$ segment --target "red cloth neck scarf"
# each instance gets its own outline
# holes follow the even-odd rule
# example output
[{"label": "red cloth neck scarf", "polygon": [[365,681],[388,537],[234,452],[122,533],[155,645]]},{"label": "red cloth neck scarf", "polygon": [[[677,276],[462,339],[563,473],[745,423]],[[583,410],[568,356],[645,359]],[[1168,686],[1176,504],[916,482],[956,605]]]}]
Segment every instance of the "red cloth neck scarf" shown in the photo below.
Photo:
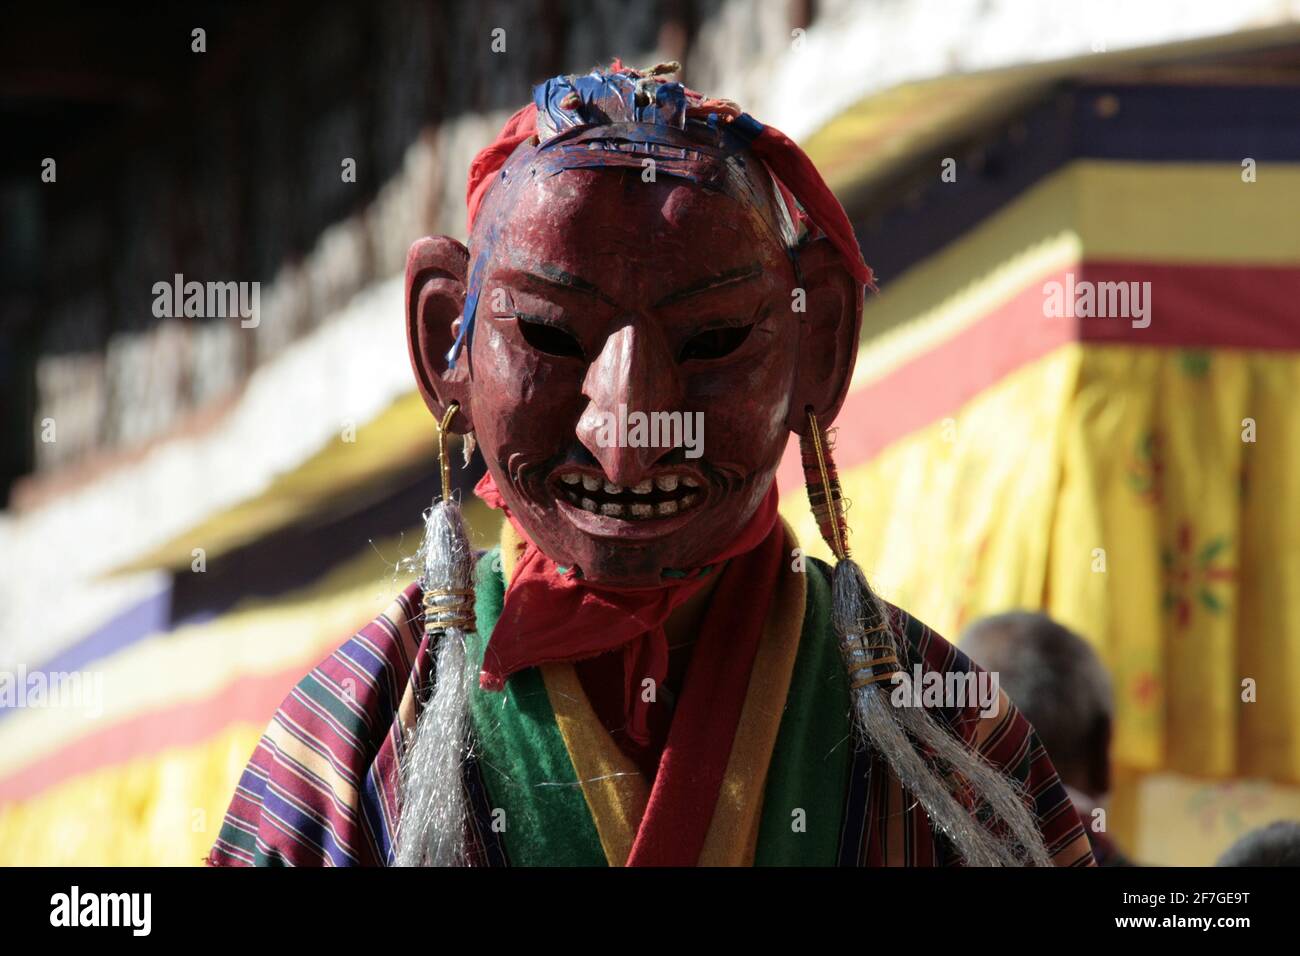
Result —
[{"label": "red cloth neck scarf", "polygon": [[[714,820],[723,783],[738,732],[762,636],[790,545],[783,527],[777,522],[757,547],[729,561],[711,597],[651,791],[627,861],[628,866],[698,866]],[[771,705],[784,706],[784,699]]]},{"label": "red cloth neck scarf", "polygon": [[[777,523],[777,491],[774,483],[745,529],[710,562],[709,568],[691,569],[682,577],[665,578],[661,586],[648,588],[621,588],[594,584],[578,577],[572,568],[562,571],[533,544],[506,507],[490,475],[484,475],[474,493],[490,506],[503,511],[527,546],[507,586],[503,609],[486,648],[479,682],[482,689],[498,691],[515,672],[549,663],[581,661],[621,647],[624,655],[624,698],[630,738],[643,746],[649,739],[647,715],[650,704],[643,699],[642,680],[650,677],[658,687],[667,675],[668,653],[664,623],[672,612],[701,588],[716,566],[754,550],[767,539],[781,536]],[[710,611],[705,624],[717,617]]]}]

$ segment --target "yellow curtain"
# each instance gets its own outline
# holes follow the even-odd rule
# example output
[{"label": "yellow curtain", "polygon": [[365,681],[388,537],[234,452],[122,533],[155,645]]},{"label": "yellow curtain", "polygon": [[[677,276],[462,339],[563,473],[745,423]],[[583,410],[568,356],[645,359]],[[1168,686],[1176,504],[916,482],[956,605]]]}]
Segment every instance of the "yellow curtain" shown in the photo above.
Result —
[{"label": "yellow curtain", "polygon": [[[1244,828],[1300,812],[1300,663],[1300,406],[1300,356],[1285,352],[1167,349],[1069,344],[1025,366],[974,397],[954,414],[897,440],[868,462],[842,472],[854,553],[881,593],[954,640],[973,618],[1014,608],[1042,609],[1091,641],[1108,665],[1117,693],[1111,831],[1149,862],[1208,864]],[[802,494],[787,493],[782,507],[809,549],[828,558]]]}]

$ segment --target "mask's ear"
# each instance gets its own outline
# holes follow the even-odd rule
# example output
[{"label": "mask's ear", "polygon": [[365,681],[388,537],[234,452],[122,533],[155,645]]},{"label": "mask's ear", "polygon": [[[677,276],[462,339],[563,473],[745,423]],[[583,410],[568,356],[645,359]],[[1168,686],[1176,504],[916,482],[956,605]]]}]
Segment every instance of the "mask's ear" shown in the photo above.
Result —
[{"label": "mask's ear", "polygon": [[469,255],[464,245],[447,236],[421,238],[411,246],[407,258],[405,279],[408,346],[418,388],[428,407],[439,420],[450,403],[454,401],[461,407],[449,426],[456,433],[465,434],[473,430],[469,393],[468,362],[462,359],[455,370],[449,370],[446,355],[454,342],[465,300]]},{"label": "mask's ear", "polygon": [[847,393],[856,359],[862,316],[864,288],[846,268],[839,253],[827,238],[822,237],[801,245],[797,254],[805,295],[805,312],[794,314],[800,321],[798,364],[788,422],[789,429],[803,436],[808,430],[807,408],[811,407],[821,425],[829,425],[838,413]]}]

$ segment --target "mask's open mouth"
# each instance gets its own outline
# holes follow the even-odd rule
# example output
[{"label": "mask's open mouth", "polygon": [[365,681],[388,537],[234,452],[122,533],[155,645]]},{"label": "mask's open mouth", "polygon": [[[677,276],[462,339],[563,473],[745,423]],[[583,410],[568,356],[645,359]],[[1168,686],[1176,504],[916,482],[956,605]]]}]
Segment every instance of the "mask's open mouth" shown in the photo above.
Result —
[{"label": "mask's open mouth", "polygon": [[678,470],[666,470],[643,480],[633,488],[615,485],[596,473],[574,469],[566,469],[553,476],[551,484],[557,497],[584,511],[597,515],[631,521],[642,521],[674,517],[698,505],[705,497],[702,479],[695,475]]}]

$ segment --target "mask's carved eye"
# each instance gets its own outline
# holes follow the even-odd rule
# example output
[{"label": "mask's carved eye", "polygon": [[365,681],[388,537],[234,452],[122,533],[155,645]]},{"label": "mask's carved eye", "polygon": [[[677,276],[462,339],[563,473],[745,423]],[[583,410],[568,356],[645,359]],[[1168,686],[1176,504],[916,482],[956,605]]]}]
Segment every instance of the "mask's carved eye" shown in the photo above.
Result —
[{"label": "mask's carved eye", "polygon": [[737,350],[746,340],[754,327],[753,323],[742,326],[716,328],[701,333],[688,340],[683,346],[678,357],[679,363],[694,360],[712,360],[719,359]]},{"label": "mask's carved eye", "polygon": [[515,313],[519,328],[524,339],[532,347],[541,352],[555,356],[585,358],[581,344],[572,334],[555,325],[524,314]]}]

